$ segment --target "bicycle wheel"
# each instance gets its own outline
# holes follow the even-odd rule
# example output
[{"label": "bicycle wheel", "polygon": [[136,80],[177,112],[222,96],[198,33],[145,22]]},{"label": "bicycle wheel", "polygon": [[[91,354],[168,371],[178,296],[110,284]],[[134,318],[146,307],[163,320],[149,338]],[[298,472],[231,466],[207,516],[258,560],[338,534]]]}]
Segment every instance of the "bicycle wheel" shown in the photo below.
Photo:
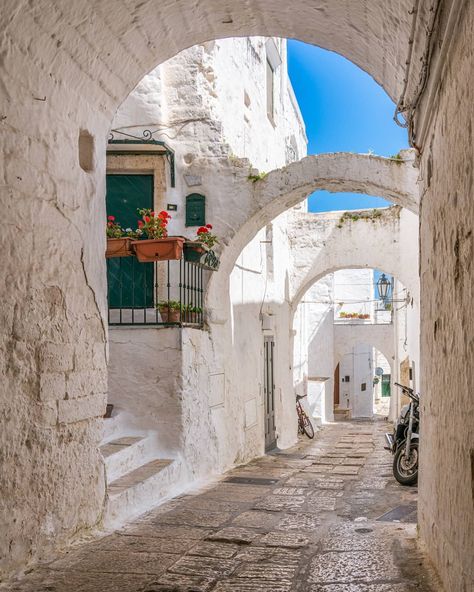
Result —
[{"label": "bicycle wheel", "polygon": [[306,434],[308,438],[313,439],[314,437],[314,429],[312,424],[309,418],[306,413],[304,413],[303,430],[305,434]]}]

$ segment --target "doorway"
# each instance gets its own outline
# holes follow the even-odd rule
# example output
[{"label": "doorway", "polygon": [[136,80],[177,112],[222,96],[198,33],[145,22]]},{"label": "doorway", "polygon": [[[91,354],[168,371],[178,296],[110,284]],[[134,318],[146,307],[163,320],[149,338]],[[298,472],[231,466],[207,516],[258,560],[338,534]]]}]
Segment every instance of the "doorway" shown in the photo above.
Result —
[{"label": "doorway", "polygon": [[265,441],[265,451],[268,451],[276,447],[275,405],[275,398],[274,394],[275,390],[274,379],[274,350],[275,344],[273,336],[268,336],[264,338],[264,385]]},{"label": "doorway", "polygon": [[[107,259],[108,300],[109,308],[140,308],[153,307],[153,297],[154,279],[153,263],[139,263],[135,257],[117,258]],[[143,208],[153,209],[153,175],[143,174],[106,174],[106,203],[107,215],[113,215],[118,223],[124,228],[136,228],[139,217],[137,210]]]}]

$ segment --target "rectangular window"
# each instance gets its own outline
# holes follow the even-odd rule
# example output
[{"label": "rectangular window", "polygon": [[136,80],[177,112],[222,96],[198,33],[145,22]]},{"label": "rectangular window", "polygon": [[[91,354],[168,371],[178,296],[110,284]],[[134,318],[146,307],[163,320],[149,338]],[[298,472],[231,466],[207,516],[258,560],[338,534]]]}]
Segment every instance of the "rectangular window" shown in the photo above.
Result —
[{"label": "rectangular window", "polygon": [[266,87],[267,109],[267,115],[271,122],[274,123],[274,70],[269,60],[267,58],[266,63]]}]

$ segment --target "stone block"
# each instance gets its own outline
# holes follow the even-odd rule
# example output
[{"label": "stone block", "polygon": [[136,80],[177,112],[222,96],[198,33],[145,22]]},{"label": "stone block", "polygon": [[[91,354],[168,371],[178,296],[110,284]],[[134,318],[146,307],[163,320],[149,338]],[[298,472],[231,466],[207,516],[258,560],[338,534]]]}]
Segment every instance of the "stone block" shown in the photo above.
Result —
[{"label": "stone block", "polygon": [[41,424],[44,426],[53,426],[57,424],[58,416],[58,406],[56,401],[49,401],[41,404]]},{"label": "stone block", "polygon": [[68,398],[71,399],[93,395],[95,393],[103,393],[107,392],[107,384],[105,372],[95,371],[84,371],[74,372],[69,375],[66,382],[66,390]]},{"label": "stone block", "polygon": [[40,375],[40,390],[39,392],[41,401],[52,401],[64,399],[66,391],[66,378],[64,373],[54,372],[45,372]]},{"label": "stone block", "polygon": [[70,344],[46,342],[40,347],[39,354],[40,370],[47,372],[65,372],[73,369],[73,348]]},{"label": "stone block", "polygon": [[73,423],[95,417],[100,417],[104,415],[106,406],[106,396],[101,394],[77,399],[71,399],[59,401],[58,406],[58,419],[60,423]]}]

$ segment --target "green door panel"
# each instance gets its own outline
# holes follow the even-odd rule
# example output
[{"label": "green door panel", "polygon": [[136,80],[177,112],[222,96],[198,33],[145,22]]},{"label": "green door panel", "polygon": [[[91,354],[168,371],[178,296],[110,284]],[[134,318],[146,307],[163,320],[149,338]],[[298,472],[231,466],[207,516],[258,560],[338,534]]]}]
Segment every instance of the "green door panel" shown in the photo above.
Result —
[{"label": "green door panel", "polygon": [[389,374],[386,374],[382,375],[381,393],[382,397],[390,397],[391,395],[391,383],[390,385],[391,375]]},{"label": "green door panel", "polygon": [[[153,307],[153,282],[154,278],[153,263],[139,263],[135,257],[107,259],[108,296],[109,308],[134,308]],[[106,205],[107,215],[113,215],[122,227],[136,229],[138,219],[137,208],[153,208],[153,175],[136,175],[108,174],[106,178]]]}]

